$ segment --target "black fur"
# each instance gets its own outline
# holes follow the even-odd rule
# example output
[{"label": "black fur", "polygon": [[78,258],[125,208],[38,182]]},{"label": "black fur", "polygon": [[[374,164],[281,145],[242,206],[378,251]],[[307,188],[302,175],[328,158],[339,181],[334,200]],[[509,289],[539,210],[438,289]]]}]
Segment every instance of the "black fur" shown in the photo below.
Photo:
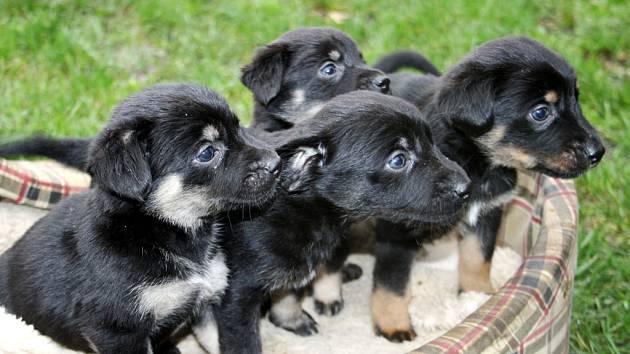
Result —
[{"label": "black fur", "polygon": [[[287,32],[270,44],[259,49],[252,62],[243,68],[241,80],[252,91],[256,103],[253,127],[273,131],[288,128],[300,121],[314,116],[323,104],[335,96],[352,91],[362,89],[385,93],[389,92],[389,79],[380,71],[367,66],[355,42],[346,34],[336,29],[314,27],[299,29]],[[324,66],[331,63],[335,66],[336,75],[323,76],[320,71]]]},{"label": "black fur", "polygon": [[[431,125],[436,143],[445,155],[462,166],[472,180],[469,214],[475,205],[480,207],[479,216],[470,215],[461,223],[462,231],[476,233],[483,256],[489,261],[492,256],[502,208],[499,198],[510,192],[516,186],[516,169],[528,169],[544,173],[554,177],[569,178],[576,177],[598,163],[605,151],[598,135],[582,114],[578,100],[578,88],[574,71],[564,59],[537,42],[523,37],[506,37],[486,43],[462,60],[442,77],[406,73],[390,74],[392,94],[412,102],[424,112]],[[402,257],[407,251],[401,251],[401,257],[387,257],[387,260],[377,259],[374,279],[378,285],[398,292],[407,277],[401,274],[409,270],[408,257]],[[420,243],[442,236],[449,228],[440,228],[436,231],[431,225],[411,228],[402,242],[412,245],[412,249],[418,248],[410,240]],[[391,249],[390,240],[382,241],[386,236],[401,230],[389,222],[376,228],[382,235],[377,237],[377,256],[384,252],[378,249]],[[545,104],[553,115],[541,124],[530,115],[535,106]]]},{"label": "black fur", "polygon": [[402,68],[413,68],[435,76],[440,76],[441,74],[439,70],[425,57],[417,52],[409,51],[400,51],[382,57],[373,67],[387,73],[392,73]]},{"label": "black fur", "polygon": [[[283,159],[284,167],[281,182],[283,188],[269,208],[246,215],[237,222],[239,215],[231,215],[231,235],[224,240],[231,272],[230,283],[222,304],[215,308],[222,353],[256,353],[261,351],[259,331],[260,304],[268,293],[289,288],[301,288],[311,279],[320,265],[331,258],[346,231],[347,222],[379,215],[394,222],[455,218],[463,206],[463,198],[452,191],[470,182],[463,171],[455,164],[445,159],[433,145],[430,131],[415,108],[402,100],[380,94],[358,91],[334,98],[312,119],[296,125],[294,129],[271,134]],[[387,167],[392,154],[402,151],[410,160],[402,170],[395,171]]]},{"label": "black fur", "polygon": [[81,138],[71,139],[73,138],[58,139],[42,136],[38,136],[0,145],[0,156],[31,155],[42,156],[50,158],[80,170],[86,170],[87,153],[91,139],[87,138]]},{"label": "black fur", "polygon": [[[66,199],[38,222],[0,258],[0,304],[44,334],[74,350],[120,353],[178,352],[170,337],[176,329],[197,326],[200,315],[208,312],[211,304],[218,301],[227,283],[226,269],[219,243],[220,224],[216,220],[218,214],[235,207],[257,205],[271,198],[275,189],[279,157],[273,150],[260,147],[258,142],[246,141],[235,116],[221,97],[202,87],[190,85],[159,85],[128,98],[116,108],[106,126],[93,142],[87,164],[95,188]],[[150,295],[164,286],[171,297],[183,285],[178,297],[164,301]],[[208,146],[214,147],[213,157],[207,161],[200,160],[198,154]],[[181,214],[180,206],[190,213]],[[207,282],[192,281],[200,277]],[[168,284],[180,284],[170,289]]]}]

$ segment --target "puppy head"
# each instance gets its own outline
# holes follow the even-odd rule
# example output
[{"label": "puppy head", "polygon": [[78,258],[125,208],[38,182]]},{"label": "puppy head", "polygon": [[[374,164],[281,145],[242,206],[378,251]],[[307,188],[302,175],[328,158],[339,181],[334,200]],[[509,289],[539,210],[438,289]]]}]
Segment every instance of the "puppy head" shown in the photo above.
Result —
[{"label": "puppy head", "polygon": [[361,89],[389,93],[389,79],[380,71],[367,67],[362,55],[354,41],[343,32],[330,28],[302,28],[285,33],[272,43],[258,50],[252,62],[243,68],[241,80],[253,93],[257,103],[265,107],[267,111],[290,125],[298,121],[314,116],[326,101],[340,94]]},{"label": "puppy head", "polygon": [[288,184],[292,189],[305,188],[339,207],[355,218],[376,216],[396,222],[400,221],[409,222],[415,221],[436,222],[451,220],[459,215],[468,193],[470,181],[464,171],[457,165],[443,156],[433,143],[430,130],[417,109],[404,101],[390,96],[362,91],[356,91],[333,99],[309,123],[313,134],[289,144],[293,152],[286,165],[285,172],[294,176]]},{"label": "puppy head", "polygon": [[118,198],[137,204],[149,213],[179,226],[190,228],[200,225],[201,218],[239,206],[263,202],[270,198],[274,190],[280,160],[277,154],[251,138],[239,126],[238,120],[221,97],[206,88],[192,85],[175,84],[155,86],[125,100],[114,111],[110,121],[91,146],[88,167],[95,185]]},{"label": "puppy head", "polygon": [[556,177],[576,177],[600,161],[605,151],[597,132],[583,116],[578,99],[579,88],[575,73],[569,64],[560,56],[534,40],[522,37],[508,37],[485,43],[455,67],[445,78],[445,85],[438,95],[439,110],[446,113],[456,127],[473,137],[488,154],[495,164],[518,168],[535,170]]}]

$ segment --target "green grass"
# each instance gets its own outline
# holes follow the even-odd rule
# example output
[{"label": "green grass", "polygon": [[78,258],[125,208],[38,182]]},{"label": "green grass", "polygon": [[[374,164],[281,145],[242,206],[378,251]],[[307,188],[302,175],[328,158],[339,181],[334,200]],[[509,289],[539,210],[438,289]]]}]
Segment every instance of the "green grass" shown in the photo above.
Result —
[{"label": "green grass", "polygon": [[[244,122],[248,122],[253,108],[249,91],[239,83],[239,69],[251,58],[254,48],[270,41],[286,30],[308,25],[334,26],[349,33],[359,43],[369,63],[390,50],[405,48],[421,50],[442,69],[448,68],[478,43],[508,34],[524,34],[542,41],[568,58],[579,74],[583,112],[601,131],[611,146],[603,164],[578,181],[581,201],[580,250],[573,311],[571,352],[630,352],[630,215],[630,192],[626,179],[630,174],[630,34],[630,1],[585,1],[462,1],[389,2],[360,0],[330,1],[209,1],[18,1],[0,0],[0,140],[40,133],[61,136],[88,136],[94,134],[106,119],[115,103],[131,93],[157,82],[192,81],[204,83],[224,95]],[[333,20],[338,12],[348,17],[339,24]]]}]

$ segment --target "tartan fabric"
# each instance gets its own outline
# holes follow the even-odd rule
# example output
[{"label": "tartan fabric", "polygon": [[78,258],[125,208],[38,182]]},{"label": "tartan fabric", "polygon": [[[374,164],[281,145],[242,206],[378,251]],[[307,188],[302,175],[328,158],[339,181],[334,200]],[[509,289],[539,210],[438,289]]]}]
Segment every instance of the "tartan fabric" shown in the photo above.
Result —
[{"label": "tartan fabric", "polygon": [[577,260],[578,201],[574,181],[556,179],[537,174],[519,172],[517,194],[505,209],[497,243],[516,249],[524,258],[524,262],[513,277],[479,309],[450,331],[417,349],[411,353],[566,353],[569,349],[569,334],[573,281]]},{"label": "tartan fabric", "polygon": [[23,204],[45,209],[49,209],[70,194],[86,190],[90,183],[90,177],[86,174],[52,161],[40,161],[8,160],[0,158],[0,199],[6,198],[18,204]]}]

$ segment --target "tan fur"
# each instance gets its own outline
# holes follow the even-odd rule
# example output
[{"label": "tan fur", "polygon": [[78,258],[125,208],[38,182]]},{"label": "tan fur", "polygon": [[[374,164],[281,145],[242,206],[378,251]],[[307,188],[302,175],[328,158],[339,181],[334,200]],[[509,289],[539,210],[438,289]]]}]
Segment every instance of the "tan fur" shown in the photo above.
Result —
[{"label": "tan fur", "polygon": [[558,100],[558,95],[556,91],[550,90],[545,94],[544,99],[549,103],[556,103]]},{"label": "tan fur", "polygon": [[498,144],[505,136],[506,131],[506,127],[502,125],[497,125],[499,126],[494,127],[489,131],[478,138],[482,145],[490,149]]},{"label": "tan fur", "polygon": [[468,233],[460,240],[458,245],[459,251],[459,282],[460,288],[464,291],[474,291],[488,293],[495,293],[490,281],[490,275],[491,263],[485,259],[477,234]]},{"label": "tan fur", "polygon": [[373,291],[371,300],[372,318],[375,329],[381,332],[385,337],[389,337],[398,332],[412,332],[414,337],[413,329],[408,311],[408,307],[411,299],[411,295],[408,288],[402,296],[380,287],[376,287]]},{"label": "tan fur", "polygon": [[574,152],[569,150],[570,151],[565,151],[561,153],[556,154],[552,157],[545,160],[545,164],[552,167],[556,170],[563,172],[569,172],[574,168],[577,163],[577,158]]},{"label": "tan fur", "polygon": [[512,146],[496,146],[494,151],[492,151],[491,158],[494,164],[498,165],[502,165],[509,166],[521,169],[530,169],[536,166],[536,158],[523,150],[519,148]]}]

